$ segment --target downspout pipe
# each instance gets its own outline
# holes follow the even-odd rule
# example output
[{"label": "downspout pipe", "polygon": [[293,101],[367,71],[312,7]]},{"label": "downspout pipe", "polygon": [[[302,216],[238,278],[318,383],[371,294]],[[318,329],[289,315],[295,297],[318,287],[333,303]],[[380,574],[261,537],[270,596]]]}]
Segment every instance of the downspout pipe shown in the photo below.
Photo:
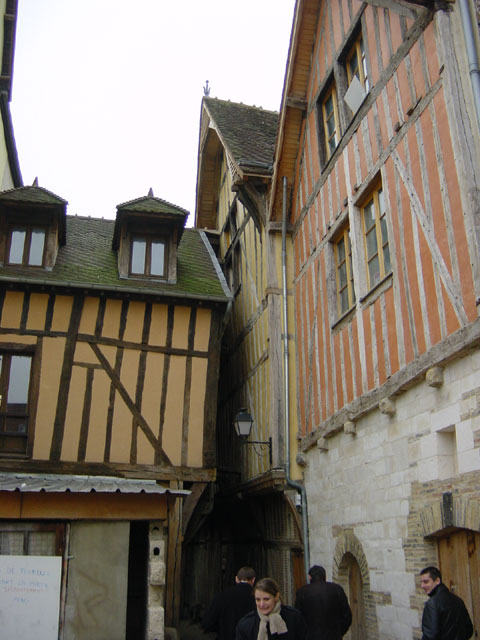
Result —
[{"label": "downspout pipe", "polygon": [[471,81],[474,98],[475,108],[477,118],[477,122],[480,128],[480,73],[479,62],[476,47],[475,37],[469,0],[459,0],[459,4],[464,34]]},{"label": "downspout pipe", "polygon": [[282,252],[281,256],[282,264],[282,292],[283,314],[283,326],[284,330],[283,335],[284,371],[284,426],[285,448],[285,469],[287,485],[297,490],[300,495],[301,501],[303,534],[304,540],[304,552],[305,574],[307,577],[310,566],[309,531],[308,526],[307,499],[304,485],[293,480],[290,475],[290,432],[289,428],[290,420],[289,383],[289,360],[288,337],[288,317],[287,294],[286,255],[287,202],[287,178],[283,176],[282,220]]}]

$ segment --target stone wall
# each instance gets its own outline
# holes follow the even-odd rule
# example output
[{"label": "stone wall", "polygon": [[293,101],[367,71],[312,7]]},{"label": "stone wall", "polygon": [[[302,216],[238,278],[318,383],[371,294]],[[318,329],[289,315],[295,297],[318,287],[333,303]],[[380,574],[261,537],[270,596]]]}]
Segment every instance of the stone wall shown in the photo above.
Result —
[{"label": "stone wall", "polygon": [[165,523],[161,521],[156,522],[152,521],[149,527],[149,565],[148,588],[148,609],[147,632],[147,640],[164,640],[164,608],[166,573],[166,556],[167,534],[165,527]]},{"label": "stone wall", "polygon": [[443,369],[430,370],[425,379],[364,417],[308,452],[305,482],[308,495],[311,563],[324,564],[329,576],[345,584],[346,576],[342,569],[342,555],[352,553],[359,564],[364,585],[368,638],[408,640],[420,637],[421,612],[425,598],[418,585],[417,576],[422,567],[438,562],[435,540],[429,537],[435,528],[440,531],[447,526],[443,506],[443,494],[452,493],[458,522],[480,531],[480,518],[474,496],[480,481],[480,352],[478,350],[451,363]]}]

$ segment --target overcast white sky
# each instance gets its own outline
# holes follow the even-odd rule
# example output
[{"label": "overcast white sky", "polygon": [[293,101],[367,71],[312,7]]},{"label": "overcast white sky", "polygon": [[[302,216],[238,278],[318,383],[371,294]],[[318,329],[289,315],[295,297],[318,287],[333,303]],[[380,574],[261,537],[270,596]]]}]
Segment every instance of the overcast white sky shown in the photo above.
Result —
[{"label": "overcast white sky", "polygon": [[29,185],[38,176],[39,184],[67,200],[69,214],[114,218],[117,204],[148,194],[150,186],[155,195],[194,213],[199,121],[203,87],[208,78],[211,88],[210,96],[279,110],[294,8],[294,0],[133,0],[20,0],[16,39],[12,110],[15,134],[24,184]]}]

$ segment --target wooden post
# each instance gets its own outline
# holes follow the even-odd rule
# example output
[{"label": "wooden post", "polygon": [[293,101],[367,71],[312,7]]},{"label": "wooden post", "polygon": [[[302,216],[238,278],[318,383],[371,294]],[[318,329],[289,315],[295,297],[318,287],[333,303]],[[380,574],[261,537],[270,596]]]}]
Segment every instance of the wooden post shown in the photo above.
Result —
[{"label": "wooden post", "polygon": [[[165,610],[165,626],[178,628],[180,615],[180,588],[181,566],[182,543],[183,539],[182,530],[182,512],[183,502],[181,498],[176,498],[175,501],[169,503],[168,524],[168,542],[167,565],[166,587]],[[173,490],[183,488],[183,481],[172,480],[169,487]]]}]

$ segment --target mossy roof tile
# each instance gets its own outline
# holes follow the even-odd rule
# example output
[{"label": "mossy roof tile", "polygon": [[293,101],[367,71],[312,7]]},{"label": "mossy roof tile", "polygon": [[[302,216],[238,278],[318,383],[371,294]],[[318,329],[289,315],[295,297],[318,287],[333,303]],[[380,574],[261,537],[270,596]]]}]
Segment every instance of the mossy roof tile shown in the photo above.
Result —
[{"label": "mossy roof tile", "polygon": [[225,292],[210,253],[206,246],[199,230],[191,228],[185,229],[177,251],[177,282],[172,284],[162,281],[137,278],[120,278],[118,274],[117,259],[117,252],[111,249],[115,221],[111,220],[76,216],[67,216],[67,243],[59,249],[54,269],[50,271],[40,268],[6,266],[0,267],[0,279],[32,283],[79,286],[89,288],[121,291],[122,289],[150,295],[164,295],[194,298],[206,298],[227,301],[229,296]]}]

